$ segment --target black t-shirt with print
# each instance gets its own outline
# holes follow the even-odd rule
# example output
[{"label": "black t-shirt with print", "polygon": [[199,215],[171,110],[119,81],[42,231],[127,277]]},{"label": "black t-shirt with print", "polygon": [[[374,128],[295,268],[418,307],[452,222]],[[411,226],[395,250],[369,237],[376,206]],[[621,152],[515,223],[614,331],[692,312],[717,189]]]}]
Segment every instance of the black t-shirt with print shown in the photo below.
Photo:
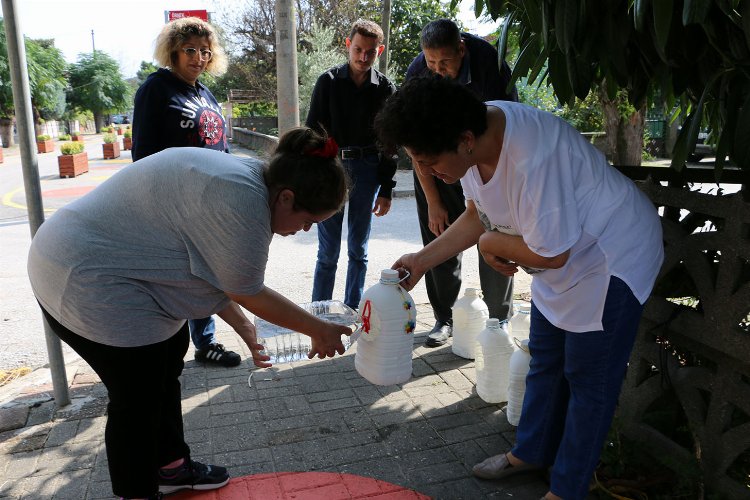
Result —
[{"label": "black t-shirt with print", "polygon": [[171,147],[199,147],[228,152],[225,121],[218,102],[209,90],[199,82],[193,87],[176,77],[170,70],[162,68],[148,76],[136,93],[134,101],[132,157],[134,161]]}]

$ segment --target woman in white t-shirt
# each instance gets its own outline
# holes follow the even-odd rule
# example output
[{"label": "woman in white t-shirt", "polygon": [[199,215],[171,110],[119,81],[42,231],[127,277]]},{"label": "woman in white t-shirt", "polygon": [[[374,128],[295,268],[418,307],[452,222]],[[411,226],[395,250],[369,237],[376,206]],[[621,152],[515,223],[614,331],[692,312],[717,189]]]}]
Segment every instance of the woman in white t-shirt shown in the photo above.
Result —
[{"label": "woman in white t-shirt", "polygon": [[641,314],[663,261],[661,224],[654,206],[635,184],[608,164],[604,156],[563,119],[520,103],[501,101],[482,103],[460,85],[445,79],[411,79],[390,99],[375,121],[380,139],[385,147],[404,146],[415,167],[448,183],[461,182],[467,201],[467,210],[446,232],[419,252],[402,256],[393,266],[411,272],[405,286],[412,288],[428,269],[477,243],[485,260],[500,273],[511,277],[521,267],[533,274],[530,346],[532,358],[516,445],[510,452],[491,457],[474,467],[475,476],[492,479],[551,466],[551,486],[545,498],[584,499],[612,419]]}]

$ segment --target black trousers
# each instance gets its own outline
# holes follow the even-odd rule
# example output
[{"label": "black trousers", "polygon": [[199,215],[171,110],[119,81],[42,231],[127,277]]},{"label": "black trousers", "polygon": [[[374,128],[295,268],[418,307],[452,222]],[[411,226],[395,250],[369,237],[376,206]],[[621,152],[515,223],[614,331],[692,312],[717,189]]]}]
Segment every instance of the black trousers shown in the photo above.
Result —
[{"label": "black trousers", "polygon": [[[452,308],[461,289],[461,253],[428,271],[425,276],[427,293],[436,320],[452,324]],[[479,272],[481,288],[491,317],[502,320],[509,319],[512,314],[513,279],[497,272],[486,263],[480,253],[479,258]],[[435,181],[440,197],[448,212],[449,221],[451,225],[465,210],[466,204],[460,181],[453,184],[447,184],[440,180]],[[427,245],[437,237],[429,230],[428,203],[416,173],[414,171],[414,183],[418,217],[423,244]]]},{"label": "black trousers", "polygon": [[46,320],[57,335],[90,364],[107,388],[109,398],[105,440],[110,475],[114,495],[127,498],[146,497],[158,494],[158,469],[180,458],[189,458],[190,450],[184,440],[179,377],[184,365],[183,359],[188,349],[190,337],[187,323],[172,337],[160,343],[137,347],[116,347],[93,342],[78,335],[61,325],[42,308]]}]

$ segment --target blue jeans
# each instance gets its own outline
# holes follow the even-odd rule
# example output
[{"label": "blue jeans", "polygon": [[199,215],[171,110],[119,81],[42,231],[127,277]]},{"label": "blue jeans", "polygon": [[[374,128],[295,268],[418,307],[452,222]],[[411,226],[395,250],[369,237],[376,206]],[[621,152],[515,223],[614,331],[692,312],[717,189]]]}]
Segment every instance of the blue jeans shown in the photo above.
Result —
[{"label": "blue jeans", "polygon": [[517,443],[511,453],[527,463],[543,466],[552,465],[549,491],[567,500],[584,499],[610,426],[643,309],[627,285],[620,279],[612,277],[608,288],[602,321],[604,330],[578,333],[563,330],[552,325],[532,303],[529,347],[532,357],[520,422],[517,431]]},{"label": "blue jeans", "polygon": [[196,349],[202,349],[215,342],[215,321],[211,315],[207,318],[197,319],[188,321],[192,341]]},{"label": "blue jeans", "polygon": [[[363,292],[368,260],[368,244],[372,221],[372,211],[379,186],[377,171],[379,160],[378,155],[374,154],[357,160],[344,160],[343,162],[352,183],[348,201],[348,232],[347,243],[348,263],[344,299],[344,304],[356,310]],[[319,246],[313,284],[312,301],[332,300],[338,261],[340,253],[342,228],[344,216],[344,208],[329,219],[317,224]]]}]

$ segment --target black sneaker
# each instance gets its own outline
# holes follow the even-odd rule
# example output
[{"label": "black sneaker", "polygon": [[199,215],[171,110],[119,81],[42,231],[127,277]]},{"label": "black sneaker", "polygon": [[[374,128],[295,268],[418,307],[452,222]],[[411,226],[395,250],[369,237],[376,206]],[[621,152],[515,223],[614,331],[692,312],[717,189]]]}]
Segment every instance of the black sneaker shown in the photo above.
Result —
[{"label": "black sneaker", "polygon": [[199,362],[212,363],[218,364],[227,367],[233,367],[239,365],[241,362],[241,356],[233,351],[227,351],[222,344],[216,343],[195,351],[194,359]]},{"label": "black sneaker", "polygon": [[202,490],[211,490],[220,488],[226,485],[229,481],[229,475],[226,468],[212,465],[206,465],[192,460],[186,461],[180,466],[173,469],[160,469],[159,474],[159,491],[163,494],[169,494],[183,489]]}]

